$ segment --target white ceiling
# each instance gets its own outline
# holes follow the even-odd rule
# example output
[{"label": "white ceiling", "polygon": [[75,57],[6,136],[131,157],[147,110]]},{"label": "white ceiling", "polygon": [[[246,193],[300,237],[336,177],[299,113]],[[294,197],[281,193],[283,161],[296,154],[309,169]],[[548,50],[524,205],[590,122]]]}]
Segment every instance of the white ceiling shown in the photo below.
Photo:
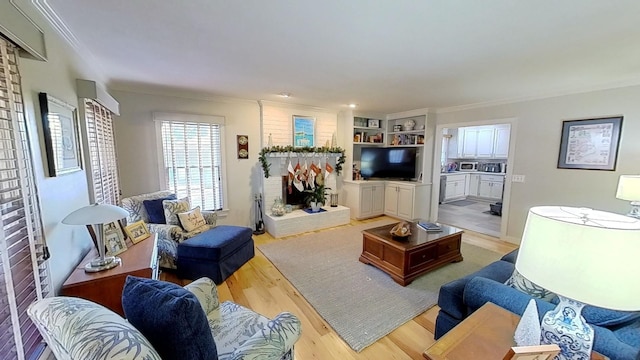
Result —
[{"label": "white ceiling", "polygon": [[[112,89],[168,89],[247,99],[260,99],[340,109],[354,101],[362,112],[387,113],[423,108],[441,108],[499,102],[636,84],[640,84],[640,1],[556,0],[273,0],[36,0],[49,6],[77,40],[77,49],[94,62]],[[289,91],[293,97],[284,100],[276,95]]]}]

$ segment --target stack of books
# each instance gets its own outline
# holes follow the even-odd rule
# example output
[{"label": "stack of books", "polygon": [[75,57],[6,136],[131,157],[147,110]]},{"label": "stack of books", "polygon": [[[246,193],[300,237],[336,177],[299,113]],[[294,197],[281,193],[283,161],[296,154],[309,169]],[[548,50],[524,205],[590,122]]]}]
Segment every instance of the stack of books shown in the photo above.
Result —
[{"label": "stack of books", "polygon": [[417,226],[428,232],[438,232],[442,231],[442,229],[439,224],[430,222],[418,222]]}]

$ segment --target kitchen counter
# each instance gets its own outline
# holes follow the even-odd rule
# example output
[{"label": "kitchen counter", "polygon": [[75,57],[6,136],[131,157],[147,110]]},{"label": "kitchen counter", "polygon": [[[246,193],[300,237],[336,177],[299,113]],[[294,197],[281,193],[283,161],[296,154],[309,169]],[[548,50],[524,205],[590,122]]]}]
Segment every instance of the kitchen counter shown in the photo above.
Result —
[{"label": "kitchen counter", "polygon": [[476,174],[489,175],[506,176],[506,173],[482,172],[484,171],[455,171],[453,172],[441,173],[441,176],[453,175],[460,174]]}]

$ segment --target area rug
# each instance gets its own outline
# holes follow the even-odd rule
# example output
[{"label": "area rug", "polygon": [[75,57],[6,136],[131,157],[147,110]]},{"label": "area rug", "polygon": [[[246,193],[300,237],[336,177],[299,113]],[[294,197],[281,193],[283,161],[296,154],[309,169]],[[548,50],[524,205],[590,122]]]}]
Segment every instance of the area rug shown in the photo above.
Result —
[{"label": "area rug", "polygon": [[466,206],[471,205],[476,203],[476,202],[468,200],[456,200],[458,201],[449,202],[445,203],[448,205],[461,206]]},{"label": "area rug", "polygon": [[500,258],[500,254],[464,243],[461,249],[465,261],[450,264],[417,278],[410,285],[403,287],[393,281],[390,276],[370,265],[366,265],[358,261],[362,248],[362,230],[397,222],[389,219],[375,222],[325,231],[261,245],[257,247],[290,282],[352,349],[359,353],[365,348],[436,304],[438,292],[441,285],[475,271]]}]

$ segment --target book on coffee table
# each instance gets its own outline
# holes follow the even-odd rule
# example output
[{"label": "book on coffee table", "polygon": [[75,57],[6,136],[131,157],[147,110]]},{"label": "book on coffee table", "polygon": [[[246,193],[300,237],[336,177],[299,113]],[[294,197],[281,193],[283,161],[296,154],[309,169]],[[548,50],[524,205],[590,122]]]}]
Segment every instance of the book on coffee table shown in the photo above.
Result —
[{"label": "book on coffee table", "polygon": [[438,225],[440,224],[429,222],[418,222],[418,226],[428,232],[438,232],[442,231],[442,228]]}]

